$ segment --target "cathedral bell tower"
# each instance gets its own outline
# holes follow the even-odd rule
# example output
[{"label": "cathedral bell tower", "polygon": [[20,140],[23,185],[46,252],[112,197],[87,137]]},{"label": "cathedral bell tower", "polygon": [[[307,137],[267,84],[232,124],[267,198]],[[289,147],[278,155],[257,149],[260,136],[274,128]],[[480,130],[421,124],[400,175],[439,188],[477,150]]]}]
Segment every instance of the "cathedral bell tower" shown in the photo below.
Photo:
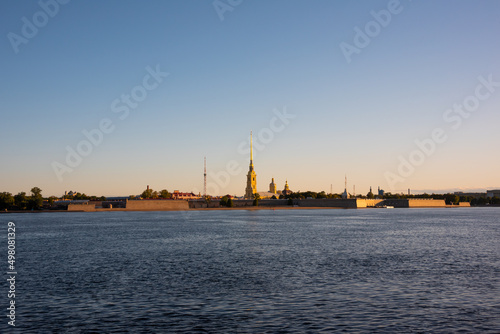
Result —
[{"label": "cathedral bell tower", "polygon": [[252,133],[251,131],[250,144],[250,160],[249,171],[247,175],[247,184],[245,192],[245,199],[252,199],[254,198],[254,194],[257,193],[256,178],[256,174],[254,170],[253,159],[253,144]]},{"label": "cathedral bell tower", "polygon": [[277,193],[276,185],[274,181],[274,178],[272,178],[272,181],[269,186],[269,192],[274,194],[278,194]]}]

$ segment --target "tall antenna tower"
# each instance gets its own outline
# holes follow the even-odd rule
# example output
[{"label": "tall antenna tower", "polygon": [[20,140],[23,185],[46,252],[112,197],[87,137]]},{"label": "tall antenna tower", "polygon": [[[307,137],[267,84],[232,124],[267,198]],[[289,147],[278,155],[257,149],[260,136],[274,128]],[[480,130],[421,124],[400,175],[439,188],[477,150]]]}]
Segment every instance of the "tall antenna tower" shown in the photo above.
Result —
[{"label": "tall antenna tower", "polygon": [[204,197],[208,196],[207,195],[207,179],[206,162],[206,157],[204,157]]}]

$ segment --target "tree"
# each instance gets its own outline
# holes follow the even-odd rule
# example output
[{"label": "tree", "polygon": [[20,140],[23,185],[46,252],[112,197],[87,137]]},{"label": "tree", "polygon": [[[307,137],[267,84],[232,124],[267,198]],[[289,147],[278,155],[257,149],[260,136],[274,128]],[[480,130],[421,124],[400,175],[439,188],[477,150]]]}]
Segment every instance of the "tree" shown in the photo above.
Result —
[{"label": "tree", "polygon": [[58,198],[54,196],[51,196],[48,198],[48,202],[50,206],[54,205],[55,200],[59,199]]},{"label": "tree", "polygon": [[261,198],[259,194],[257,193],[254,194],[253,206],[257,206],[259,205],[259,201]]},{"label": "tree", "polygon": [[500,197],[496,196],[495,196],[490,200],[490,204],[495,205],[499,205],[500,203]]},{"label": "tree", "polygon": [[159,196],[162,198],[166,199],[171,198],[171,194],[167,191],[169,190],[164,189],[160,191]]},{"label": "tree", "polygon": [[227,196],[223,196],[220,201],[220,203],[219,201],[220,206],[227,206],[228,198]]},{"label": "tree", "polygon": [[474,204],[480,205],[484,205],[488,202],[487,201],[485,197],[479,197],[476,201],[476,203]]},{"label": "tree", "polygon": [[276,195],[274,195],[270,198],[273,199],[277,199]]},{"label": "tree", "polygon": [[31,190],[31,196],[34,197],[40,197],[41,199],[42,195],[41,194],[42,190],[38,187],[33,187]]},{"label": "tree", "polygon": [[37,187],[35,187],[31,189],[31,195],[28,200],[28,208],[32,210],[41,208],[43,204],[43,198],[41,194],[42,190]]},{"label": "tree", "polygon": [[78,192],[79,193],[77,193],[73,196],[73,200],[87,200],[89,199],[89,195],[88,197],[84,192],[83,194]]},{"label": "tree", "polygon": [[373,199],[374,198],[374,194],[370,191],[369,193],[368,191],[367,198],[369,199]]},{"label": "tree", "polygon": [[460,199],[458,195],[452,194],[446,194],[444,197],[447,205],[448,204],[458,205]]},{"label": "tree", "polygon": [[22,210],[26,209],[28,203],[28,199],[25,192],[21,192],[14,196],[14,202],[17,207]]},{"label": "tree", "polygon": [[148,199],[152,198],[153,194],[153,190],[151,189],[146,189],[146,191],[145,189],[141,195],[142,198],[144,199]]},{"label": "tree", "polygon": [[207,195],[204,197],[205,203],[207,204],[207,208],[208,206],[211,202],[211,197]]},{"label": "tree", "polygon": [[226,195],[221,198],[220,203],[221,206],[229,207],[233,207],[234,205],[233,201],[230,196],[231,195]]},{"label": "tree", "polygon": [[0,193],[0,210],[5,210],[14,205],[14,198],[11,193],[7,192],[4,192]]}]

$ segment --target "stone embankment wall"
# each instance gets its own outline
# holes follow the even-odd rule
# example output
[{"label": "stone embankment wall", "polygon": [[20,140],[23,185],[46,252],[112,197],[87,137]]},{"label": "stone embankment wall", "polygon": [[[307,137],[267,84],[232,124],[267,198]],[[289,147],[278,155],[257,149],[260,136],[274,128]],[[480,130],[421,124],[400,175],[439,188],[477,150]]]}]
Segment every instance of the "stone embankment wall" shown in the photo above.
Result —
[{"label": "stone embankment wall", "polygon": [[[68,205],[68,211],[92,212],[97,211],[167,211],[184,210],[206,208],[220,208],[219,200],[214,200],[207,204],[205,201],[169,200],[128,200],[121,203],[113,203],[111,207],[103,203],[104,208],[96,208],[96,204],[72,204]],[[326,199],[294,199],[292,205],[307,208],[362,208],[392,206],[399,208],[440,207],[447,207],[444,200],[430,199]],[[269,200],[259,200],[259,207],[288,207],[288,200]],[[238,208],[253,207],[253,200],[233,200],[233,207]],[[469,207],[470,203],[461,203],[455,207]]]},{"label": "stone embankment wall", "polygon": [[443,199],[409,199],[409,207],[445,207],[446,205],[445,200]]},{"label": "stone embankment wall", "polygon": [[356,199],[356,207],[359,208],[375,207],[382,206],[384,201],[383,199]]},{"label": "stone embankment wall", "polygon": [[68,211],[92,212],[99,211],[164,211],[187,210],[190,208],[187,200],[128,200],[124,202],[115,202],[111,204],[111,208],[108,204],[106,208],[96,208],[96,204],[72,204],[68,205]]},{"label": "stone embankment wall", "polygon": [[405,208],[426,207],[446,207],[445,199],[387,199],[383,201],[383,205],[392,206],[400,208]]},{"label": "stone embankment wall", "polygon": [[95,204],[69,204],[67,208],[68,211],[78,211],[91,212],[96,211],[96,208]]},{"label": "stone embankment wall", "polygon": [[[436,199],[389,199],[385,200],[381,199],[322,199],[318,200],[312,199],[307,200],[298,200],[296,201],[299,207],[327,207],[350,208],[364,208],[373,207],[392,206],[400,208],[429,207],[446,207],[445,201]],[[468,206],[464,204],[463,206]]]},{"label": "stone embankment wall", "polygon": [[151,211],[174,210],[189,210],[189,205],[187,200],[127,200],[125,210],[128,211]]},{"label": "stone embankment wall", "polygon": [[[220,204],[220,200],[214,200],[207,204],[205,201],[189,201],[189,207],[194,209],[205,208],[221,208]],[[277,199],[275,200],[258,200],[259,207],[266,207],[283,206],[287,206],[288,201],[283,199],[281,200]],[[242,207],[253,207],[253,200],[233,200],[233,207],[237,208]]]},{"label": "stone embankment wall", "polygon": [[[445,200],[425,199],[362,199],[356,198],[358,199],[293,199],[293,206],[316,208],[367,208],[374,207],[393,206],[399,208],[424,207],[446,207]],[[288,200],[259,200],[259,206],[266,207],[288,206]],[[194,201],[189,204],[190,208],[220,208],[219,201],[212,201],[209,205],[202,201]],[[253,206],[253,200],[233,200],[233,207],[249,207]],[[468,206],[468,203],[466,203],[460,206]]]},{"label": "stone embankment wall", "polygon": [[323,207],[346,208],[357,208],[357,199],[302,199],[300,200],[294,200],[294,204],[296,204],[300,207]]}]

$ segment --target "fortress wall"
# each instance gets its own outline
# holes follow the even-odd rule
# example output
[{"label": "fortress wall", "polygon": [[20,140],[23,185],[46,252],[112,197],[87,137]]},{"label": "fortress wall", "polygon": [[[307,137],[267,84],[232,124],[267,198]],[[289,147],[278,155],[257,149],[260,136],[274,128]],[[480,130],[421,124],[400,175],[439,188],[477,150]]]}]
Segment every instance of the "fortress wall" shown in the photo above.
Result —
[{"label": "fortress wall", "polygon": [[[233,203],[234,207],[240,207],[253,206],[253,200],[233,200]],[[260,206],[262,200],[260,200],[259,203]]]},{"label": "fortress wall", "polygon": [[[420,207],[446,207],[445,200],[429,199],[388,199],[384,200],[378,199],[305,199],[297,200],[292,201],[295,206],[303,207],[348,208],[358,208],[375,207],[384,205],[405,208],[411,207],[415,208]],[[69,204],[67,210],[75,212],[115,211],[161,211],[188,210],[191,208],[207,208],[206,202],[200,201],[174,200],[129,200],[125,202],[127,208],[112,208],[96,209],[96,204]],[[269,200],[259,200],[259,207],[275,207],[288,205],[288,200]],[[253,200],[233,200],[234,207],[253,207]],[[213,200],[208,206],[208,208],[220,208],[219,200]],[[465,202],[461,202],[458,206],[465,207],[469,207],[471,203]]]},{"label": "fortress wall", "polygon": [[356,199],[357,204],[357,208],[375,207],[384,201],[385,200],[379,199]]},{"label": "fortress wall", "polygon": [[[216,208],[223,207],[219,205],[220,199],[214,199],[208,204],[204,201],[189,201],[189,208],[197,209],[202,208]],[[277,200],[266,199],[264,200],[259,200],[259,206],[269,207],[280,206],[287,206],[287,200],[281,199],[283,200],[275,199]],[[253,200],[233,200],[233,207],[237,208],[238,207],[253,207]]]},{"label": "fortress wall", "polygon": [[[266,199],[262,200],[262,199],[258,201],[258,206],[270,207],[277,206],[286,206],[288,201],[283,199],[279,200],[279,199],[274,200],[270,199]],[[249,207],[253,206],[253,200],[233,200],[234,207]]]},{"label": "fortress wall", "polygon": [[103,201],[101,205],[102,208],[116,209],[117,208],[125,208],[127,202],[125,201]]},{"label": "fortress wall", "polygon": [[366,200],[362,199],[356,199],[356,208],[365,208],[367,207],[367,203]]},{"label": "fortress wall", "polygon": [[187,200],[130,200],[126,202],[126,211],[151,211],[174,210],[189,210],[189,205]]},{"label": "fortress wall", "polygon": [[409,207],[444,207],[446,206],[445,201],[444,199],[408,199],[409,203]]},{"label": "fortress wall", "polygon": [[381,205],[392,206],[396,208],[408,208],[409,206],[409,201],[406,199],[385,199]]},{"label": "fortress wall", "polygon": [[419,198],[415,199],[386,199],[382,205],[392,206],[400,208],[405,208],[428,207],[445,207],[446,205],[444,199],[428,199]]},{"label": "fortress wall", "polygon": [[95,204],[69,204],[67,210],[70,211],[77,211],[92,212],[96,211],[96,208]]},{"label": "fortress wall", "polygon": [[266,199],[262,200],[259,200],[259,206],[285,206],[288,204],[288,200],[284,199],[275,199],[277,200],[271,199]]},{"label": "fortress wall", "polygon": [[203,200],[190,200],[188,203],[190,209],[210,208],[218,208],[220,207],[219,202],[221,201],[217,200],[213,200],[209,203],[208,204]]},{"label": "fortress wall", "polygon": [[302,199],[300,200],[294,200],[294,204],[298,204],[299,207],[324,207],[347,208],[357,208],[357,199]]}]

